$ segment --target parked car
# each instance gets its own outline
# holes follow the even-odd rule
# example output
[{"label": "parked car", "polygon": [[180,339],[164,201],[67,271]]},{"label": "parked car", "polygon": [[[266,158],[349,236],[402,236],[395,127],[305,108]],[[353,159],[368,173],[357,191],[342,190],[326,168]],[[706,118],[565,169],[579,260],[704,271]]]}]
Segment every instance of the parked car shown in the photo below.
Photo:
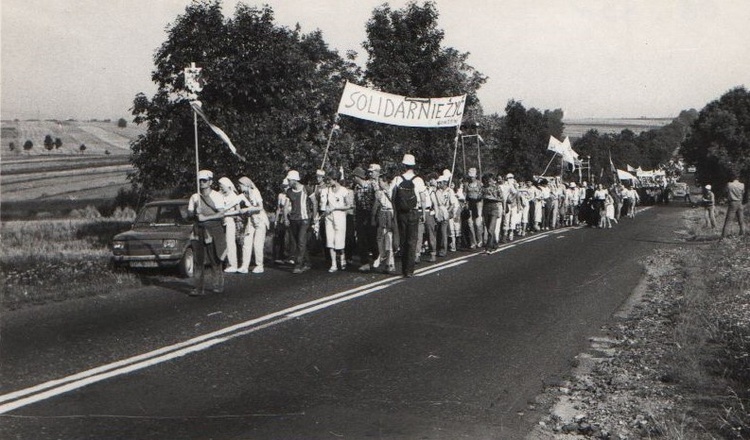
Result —
[{"label": "parked car", "polygon": [[193,250],[191,246],[192,221],[188,219],[188,200],[165,200],[147,203],[139,212],[132,226],[131,230],[115,235],[112,241],[112,260],[115,266],[122,266],[132,268],[147,268],[168,267],[177,268],[182,277],[192,277],[194,268]]}]

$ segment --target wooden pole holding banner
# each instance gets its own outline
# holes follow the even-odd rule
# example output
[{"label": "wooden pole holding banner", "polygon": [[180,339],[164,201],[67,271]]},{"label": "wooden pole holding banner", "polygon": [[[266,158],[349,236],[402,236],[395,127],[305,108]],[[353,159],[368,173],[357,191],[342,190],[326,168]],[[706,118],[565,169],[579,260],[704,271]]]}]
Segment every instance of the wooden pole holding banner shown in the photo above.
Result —
[{"label": "wooden pole holding banner", "polygon": [[[461,132],[460,128],[461,126],[459,123],[456,127],[456,134],[454,140],[454,151],[452,164],[451,169],[451,175],[449,178],[448,187],[450,187],[452,182],[453,176],[455,172],[455,168],[457,157],[458,144]],[[463,145],[463,138],[461,138],[462,142]],[[464,165],[465,168],[465,162]]]},{"label": "wooden pole holding banner", "polygon": [[325,165],[327,158],[329,149],[332,141],[332,137],[334,132],[338,127],[339,114],[337,113],[334,118],[334,122],[329,133],[328,139],[320,169],[323,170],[325,169]]}]

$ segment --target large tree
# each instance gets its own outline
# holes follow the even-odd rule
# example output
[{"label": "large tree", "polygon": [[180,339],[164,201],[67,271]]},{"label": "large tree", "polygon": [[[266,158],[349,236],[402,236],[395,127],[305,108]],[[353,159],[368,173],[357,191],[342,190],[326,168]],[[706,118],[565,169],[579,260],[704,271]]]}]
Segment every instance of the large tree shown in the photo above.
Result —
[{"label": "large tree", "polygon": [[[561,109],[540,111],[534,108],[526,109],[520,101],[510,100],[505,109],[505,116],[500,117],[496,116],[484,119],[487,130],[484,135],[486,141],[492,146],[485,170],[503,174],[511,172],[523,179],[530,179],[535,175],[540,175],[549,163],[546,175],[560,175],[560,160],[555,160],[550,163],[554,153],[547,151],[550,136],[561,139],[564,130],[563,113]],[[493,120],[497,122],[487,122]]]},{"label": "large tree", "polygon": [[[479,111],[479,102],[476,93],[487,78],[467,63],[469,54],[443,45],[444,33],[438,26],[439,13],[434,2],[428,1],[421,5],[414,2],[409,3],[402,9],[393,10],[387,3],[375,9],[366,25],[367,40],[362,44],[368,56],[364,78],[368,85],[385,92],[406,96],[423,98],[467,95],[466,112]],[[433,169],[438,170],[450,166],[456,129],[433,129],[378,126],[372,123],[358,123],[358,127],[363,136],[363,143],[373,159],[399,162],[402,154],[408,152],[415,154],[423,170]]]},{"label": "large tree", "polygon": [[698,181],[711,184],[720,189],[724,187],[730,174],[738,174],[746,183],[750,178],[750,93],[743,87],[738,87],[729,91],[718,99],[706,105],[699,113],[698,117],[691,127],[691,131],[680,150],[681,154],[688,163],[696,165]]},{"label": "large tree", "polygon": [[327,45],[318,31],[307,34],[275,24],[273,10],[269,7],[257,8],[239,4],[231,18],[224,18],[219,0],[193,2],[168,30],[168,38],[156,52],[152,78],[159,88],[151,99],[142,94],[135,98],[133,111],[135,123],[148,123],[148,132],[132,145],[134,164],[137,170],[132,180],[135,184],[148,192],[164,188],[178,188],[184,191],[192,190],[195,179],[193,116],[186,94],[183,69],[193,62],[201,68],[205,86],[198,96],[210,121],[224,130],[247,161],[238,160],[204,123],[199,122],[200,166],[214,170],[217,175],[235,178],[245,174],[254,179],[268,201],[289,167],[308,174],[319,164],[336,109],[344,80],[356,81],[358,70],[352,62],[343,59]]}]

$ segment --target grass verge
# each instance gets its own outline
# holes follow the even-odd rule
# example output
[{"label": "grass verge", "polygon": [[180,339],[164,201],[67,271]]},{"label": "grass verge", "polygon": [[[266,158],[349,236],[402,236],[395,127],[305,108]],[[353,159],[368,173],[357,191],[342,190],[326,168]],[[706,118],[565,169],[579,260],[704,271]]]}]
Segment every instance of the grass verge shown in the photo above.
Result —
[{"label": "grass verge", "polygon": [[37,304],[111,292],[115,288],[140,286],[141,282],[138,277],[128,272],[111,268],[109,244],[112,236],[128,228],[131,222],[120,220],[99,218],[94,219],[36,220],[3,222],[0,230],[2,234],[2,248],[0,252],[0,282],[3,286],[2,297],[2,308],[11,309]]}]

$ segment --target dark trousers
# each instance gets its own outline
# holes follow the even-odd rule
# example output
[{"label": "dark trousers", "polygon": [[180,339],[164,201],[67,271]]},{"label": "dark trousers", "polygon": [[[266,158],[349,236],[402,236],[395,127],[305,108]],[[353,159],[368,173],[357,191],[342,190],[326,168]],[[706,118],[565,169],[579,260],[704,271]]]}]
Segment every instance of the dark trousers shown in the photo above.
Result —
[{"label": "dark trousers", "polygon": [[378,255],[376,240],[377,231],[376,227],[371,224],[371,212],[363,210],[357,210],[354,217],[356,230],[356,235],[357,251],[360,258],[360,265],[369,264],[371,261],[371,255]]},{"label": "dark trousers", "polygon": [[294,257],[296,268],[300,268],[310,264],[309,258],[307,250],[308,232],[310,224],[310,220],[291,220],[290,223],[288,232],[294,237],[295,246],[292,254]]},{"label": "dark trousers", "polygon": [[289,248],[289,238],[287,235],[287,226],[282,223],[277,222],[274,227],[272,257],[274,261],[279,260],[287,260]]},{"label": "dark trousers", "polygon": [[722,231],[722,237],[726,237],[729,227],[730,223],[736,218],[739,225],[739,234],[744,236],[744,218],[743,207],[740,201],[730,201],[727,208],[727,213],[725,219],[724,225]]},{"label": "dark trousers", "polygon": [[404,213],[399,213],[397,218],[401,252],[401,256],[402,274],[406,276],[410,276],[414,274],[415,266],[415,259],[417,248],[417,244],[419,240],[418,231],[421,213],[415,210]]},{"label": "dark trousers", "polygon": [[490,251],[496,249],[498,245],[495,234],[495,229],[497,225],[498,218],[498,214],[494,212],[484,213],[484,217],[483,221],[487,228],[487,237],[485,243],[485,250]]}]

